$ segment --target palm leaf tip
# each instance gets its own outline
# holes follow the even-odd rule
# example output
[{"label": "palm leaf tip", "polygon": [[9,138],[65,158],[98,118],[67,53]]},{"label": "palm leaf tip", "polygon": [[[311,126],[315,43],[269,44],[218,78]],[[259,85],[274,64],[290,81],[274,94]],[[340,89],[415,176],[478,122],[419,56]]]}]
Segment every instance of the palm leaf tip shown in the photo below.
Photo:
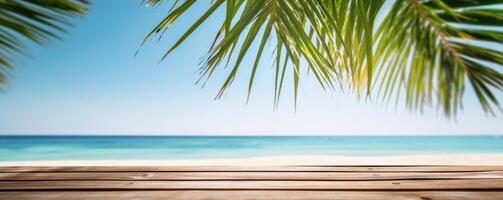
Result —
[{"label": "palm leaf tip", "polygon": [[[194,24],[168,50],[163,58],[177,48],[203,23],[221,7],[225,7],[225,14],[219,31],[203,65],[201,74],[208,79],[220,64],[227,65],[231,61],[230,73],[218,93],[218,98],[227,90],[243,67],[241,62],[253,43],[258,44],[258,50],[252,54],[255,58],[250,70],[251,74],[247,90],[250,96],[257,69],[263,56],[265,41],[274,41],[275,73],[274,102],[276,106],[281,95],[286,68],[293,71],[294,100],[297,101],[298,86],[302,71],[309,71],[323,88],[350,88],[360,95],[378,96],[385,101],[405,102],[407,108],[415,110],[423,110],[428,107],[436,107],[448,117],[454,117],[461,108],[465,90],[470,89],[475,93],[485,112],[492,113],[500,106],[495,93],[502,91],[503,77],[501,71],[503,63],[503,52],[484,47],[488,43],[501,45],[503,41],[502,0],[398,0],[388,4],[383,0],[368,1],[364,0],[318,0],[314,1],[296,0],[215,0]],[[196,3],[192,0],[172,1],[172,8],[166,18],[147,35],[147,39],[166,30]],[[144,1],[151,5],[160,4],[160,0]]]},{"label": "palm leaf tip", "polygon": [[0,87],[5,87],[8,82],[8,74],[13,68],[16,59],[18,59],[19,55],[26,54],[29,46],[32,44],[41,45],[45,45],[50,41],[56,39],[60,39],[60,33],[64,33],[66,29],[71,23],[71,19],[76,16],[85,13],[90,3],[88,0],[5,0],[0,2]]}]

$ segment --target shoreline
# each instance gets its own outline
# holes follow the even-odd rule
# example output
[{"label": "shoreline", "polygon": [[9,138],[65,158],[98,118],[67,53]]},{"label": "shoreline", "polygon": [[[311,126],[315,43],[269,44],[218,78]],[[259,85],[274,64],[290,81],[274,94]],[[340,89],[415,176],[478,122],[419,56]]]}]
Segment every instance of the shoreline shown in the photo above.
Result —
[{"label": "shoreline", "polygon": [[35,161],[0,161],[0,166],[95,166],[220,166],[224,165],[229,166],[256,166],[279,165],[503,165],[503,153],[496,153],[494,154],[453,154],[431,155],[409,155],[387,156],[350,156],[328,155],[305,155],[297,156],[293,155],[285,156],[254,157],[250,158],[214,159],[190,160],[57,160]]}]

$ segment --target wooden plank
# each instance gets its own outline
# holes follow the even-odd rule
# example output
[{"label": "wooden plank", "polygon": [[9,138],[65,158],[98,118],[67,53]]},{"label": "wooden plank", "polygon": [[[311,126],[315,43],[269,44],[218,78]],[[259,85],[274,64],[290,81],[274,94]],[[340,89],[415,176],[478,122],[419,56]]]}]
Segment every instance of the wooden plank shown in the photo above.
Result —
[{"label": "wooden plank", "polygon": [[0,181],[0,190],[146,190],[200,189],[208,190],[215,189],[244,190],[249,190],[253,189],[258,190],[262,189],[267,190],[367,190],[503,190],[503,179],[461,179],[459,180],[417,180],[383,181]]},{"label": "wooden plank", "polygon": [[102,200],[125,199],[161,199],[184,200],[196,200],[203,199],[207,200],[220,199],[247,200],[263,199],[266,200],[305,200],[309,199],[326,200],[346,200],[350,199],[367,200],[381,200],[385,199],[402,200],[434,200],[438,199],[445,200],[477,200],[481,199],[488,200],[499,200],[503,199],[503,192],[483,192],[479,191],[473,192],[431,191],[385,192],[324,191],[217,191],[195,191],[189,190],[187,191],[113,191],[99,192],[95,191],[61,192],[0,192],[0,199],[5,200],[19,200],[30,199],[45,200],[72,199],[77,200],[98,199]]},{"label": "wooden plank", "polygon": [[415,180],[419,179],[423,180],[440,179],[503,179],[503,171],[496,171],[494,172],[436,172],[432,173],[428,172],[402,172],[392,173],[370,172],[357,172],[353,173],[349,172],[65,172],[43,173],[0,173],[0,180],[6,181],[9,180],[27,180],[25,181],[34,180],[108,180],[123,180],[127,181],[146,180]]},{"label": "wooden plank", "polygon": [[0,167],[0,173],[25,172],[182,172],[199,171],[203,172],[224,171],[249,171],[266,172],[289,171],[318,172],[470,172],[493,171],[503,171],[503,166],[459,166],[455,165],[451,166],[447,165],[441,165],[437,166],[162,166],[158,167],[130,166],[131,167],[124,166],[90,166],[60,167],[28,167],[22,166]]}]

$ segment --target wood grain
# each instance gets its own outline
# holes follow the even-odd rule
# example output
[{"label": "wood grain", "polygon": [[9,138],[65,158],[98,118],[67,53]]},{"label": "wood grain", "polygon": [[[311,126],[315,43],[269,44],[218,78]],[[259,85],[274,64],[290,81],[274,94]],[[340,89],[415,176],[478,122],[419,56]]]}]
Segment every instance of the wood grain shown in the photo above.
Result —
[{"label": "wood grain", "polygon": [[379,199],[406,200],[467,200],[486,199],[490,200],[503,199],[503,166],[497,166],[177,166],[155,167],[90,167],[76,166],[74,167],[0,167],[0,199],[135,199],[192,199],[234,199],[238,200],[265,199],[277,200],[282,199],[329,199],[333,200],[352,199],[375,200]]}]

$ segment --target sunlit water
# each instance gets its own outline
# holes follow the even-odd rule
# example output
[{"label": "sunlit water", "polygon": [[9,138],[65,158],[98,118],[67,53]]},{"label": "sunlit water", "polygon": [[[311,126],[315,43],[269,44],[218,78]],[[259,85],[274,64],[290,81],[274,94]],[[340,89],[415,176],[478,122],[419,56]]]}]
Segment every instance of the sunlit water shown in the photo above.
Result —
[{"label": "sunlit water", "polygon": [[411,137],[376,137],[366,136],[358,137],[342,136],[326,137],[322,136],[308,137],[301,136],[283,137],[264,136],[226,137],[221,136],[209,137],[155,136],[120,136],[116,137],[108,136],[0,136],[0,161],[43,160],[154,160],[191,159],[210,159],[255,157],[287,155],[339,155],[362,156],[430,154],[471,153],[503,153],[503,137],[487,136],[433,136]]}]

